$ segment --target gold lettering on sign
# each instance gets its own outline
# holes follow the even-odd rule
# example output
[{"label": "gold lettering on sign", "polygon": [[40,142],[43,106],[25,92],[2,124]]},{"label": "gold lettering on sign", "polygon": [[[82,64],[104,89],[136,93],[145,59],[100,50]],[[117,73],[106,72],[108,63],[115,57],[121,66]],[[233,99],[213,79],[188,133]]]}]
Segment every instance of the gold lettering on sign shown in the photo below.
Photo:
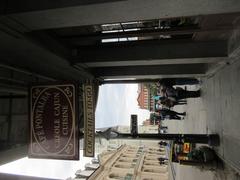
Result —
[{"label": "gold lettering on sign", "polygon": [[54,94],[54,116],[59,116],[60,114],[60,105],[61,107],[60,100],[60,94],[56,92]]},{"label": "gold lettering on sign", "polygon": [[69,130],[68,125],[68,106],[63,106],[62,109],[62,134],[64,135],[68,135],[68,128]]},{"label": "gold lettering on sign", "polygon": [[45,132],[43,126],[43,119],[45,106],[48,100],[51,95],[50,93],[46,92],[45,91],[38,101],[38,103],[36,105],[34,113],[35,119],[34,127],[36,131],[35,134],[40,142],[47,147],[46,148],[47,150],[49,147],[48,143],[47,145],[47,140]]},{"label": "gold lettering on sign", "polygon": [[61,136],[60,131],[60,117],[59,119],[60,113],[60,106],[61,108],[60,100],[60,96],[59,92],[54,92],[53,95],[54,99],[53,97],[54,117],[54,142],[55,148],[59,148],[61,143],[60,140]]},{"label": "gold lettering on sign", "polygon": [[93,91],[93,87],[90,85],[86,85],[84,89],[85,89],[85,93],[84,110],[84,125],[85,123],[84,132],[84,137],[85,141],[84,146],[85,146],[84,150],[84,155],[90,157],[94,156],[94,152],[95,136],[95,123],[94,110]]},{"label": "gold lettering on sign", "polygon": [[55,148],[59,148],[61,144],[61,133],[65,136],[67,136],[69,133],[69,114],[68,116],[69,111],[69,107],[66,105],[62,105],[60,98],[60,93],[58,92],[54,92],[53,95],[54,120],[54,138]]}]

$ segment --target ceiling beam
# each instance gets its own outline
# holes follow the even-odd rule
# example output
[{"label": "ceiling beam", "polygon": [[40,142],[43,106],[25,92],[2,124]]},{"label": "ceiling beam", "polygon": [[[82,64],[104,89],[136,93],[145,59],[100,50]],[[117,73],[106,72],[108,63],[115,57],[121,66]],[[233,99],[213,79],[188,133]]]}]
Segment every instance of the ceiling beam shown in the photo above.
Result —
[{"label": "ceiling beam", "polygon": [[180,35],[191,34],[196,33],[209,32],[213,33],[221,31],[228,31],[233,30],[233,27],[229,27],[209,28],[200,28],[196,26],[194,27],[182,27],[167,29],[147,30],[130,31],[126,31],[115,33],[101,33],[86,35],[76,35],[64,36],[60,39],[66,42],[75,44],[79,42],[80,43],[83,41],[95,41],[104,39],[119,38],[139,37],[155,36],[166,35]]},{"label": "ceiling beam", "polygon": [[51,52],[57,55],[66,59],[68,59],[71,55],[71,50],[63,45],[62,44],[54,35],[47,33],[43,31],[34,31],[36,32],[28,33],[24,36],[26,37],[31,41],[45,48]]},{"label": "ceiling beam", "polygon": [[168,65],[148,66],[130,66],[112,67],[92,68],[91,67],[91,71],[95,76],[96,77],[100,77],[105,79],[130,77],[145,76],[151,77],[149,76],[154,76],[171,75],[169,76],[176,75],[192,75],[190,76],[199,75],[204,75],[207,69],[206,65],[204,64],[184,64],[182,65]]},{"label": "ceiling beam", "polygon": [[7,3],[2,2],[4,3],[1,4],[5,5],[5,11],[9,13],[25,12],[32,11],[37,11],[49,9],[53,9],[71,7],[76,6],[89,5],[105,3],[109,2],[122,1],[122,0],[80,0],[60,0],[56,1],[42,0],[35,0],[34,2],[30,0],[20,0],[22,1],[14,0],[7,0]]},{"label": "ceiling beam", "polygon": [[133,45],[116,45],[109,46],[109,45],[98,47],[93,47],[83,48],[78,50],[78,55],[73,58],[73,63],[87,67],[100,67],[123,66],[151,65],[168,64],[185,64],[208,63],[213,63],[226,60],[224,59],[228,57],[227,50],[227,44],[225,41],[211,42],[203,42],[175,41],[175,43],[170,41],[166,42],[155,43],[149,44],[141,43]]},{"label": "ceiling beam", "polygon": [[239,12],[240,6],[240,0],[201,0],[197,1],[187,0],[150,0],[152,1],[140,0],[112,1],[114,2],[85,5],[81,5],[80,1],[75,0],[74,2],[69,0],[55,1],[51,2],[46,0],[45,1],[39,0],[34,1],[28,0],[19,1],[15,0],[10,0],[5,8],[3,14],[14,19],[27,27],[31,30],[35,30],[56,28],[80,26],[98,24],[144,20],[157,19],[191,16],[232,13]]},{"label": "ceiling beam", "polygon": [[163,59],[147,60],[129,61],[119,61],[113,62],[115,61],[105,62],[101,62],[83,63],[78,63],[77,65],[82,67],[85,68],[104,67],[108,67],[127,66],[136,66],[155,65],[160,65],[179,64],[189,64],[210,63],[221,63],[227,60],[229,58],[225,57],[209,57],[211,58],[205,57],[207,58],[190,58],[172,59]]},{"label": "ceiling beam", "polygon": [[[0,53],[1,63],[8,64],[6,65],[17,67],[21,69],[25,69],[36,74],[40,74],[49,78],[59,80],[73,80],[80,81],[86,78],[93,78],[93,76],[88,72],[84,70],[80,71],[74,68],[70,63],[67,58],[63,56],[65,53],[58,53],[49,48],[44,46],[44,43],[41,43],[34,39],[26,36],[23,34],[19,36],[15,36],[7,30],[1,31],[0,29],[0,41],[1,39],[0,47]],[[50,46],[52,46],[56,43],[49,41]],[[63,50],[58,46],[56,46],[56,49]]]},{"label": "ceiling beam", "polygon": [[159,79],[130,79],[132,80],[126,79],[119,79],[121,80],[117,79],[119,80],[105,80],[100,83],[105,84],[125,84],[140,83],[155,83],[159,81]]}]

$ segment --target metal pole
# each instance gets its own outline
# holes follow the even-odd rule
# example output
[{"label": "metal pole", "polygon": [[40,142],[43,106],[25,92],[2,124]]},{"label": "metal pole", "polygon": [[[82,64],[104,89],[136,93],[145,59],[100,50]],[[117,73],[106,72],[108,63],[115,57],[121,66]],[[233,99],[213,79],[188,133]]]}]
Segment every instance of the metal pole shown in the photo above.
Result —
[{"label": "metal pole", "polygon": [[122,133],[118,133],[118,136],[110,139],[129,139],[148,140],[173,140],[181,142],[199,143],[212,145],[213,146],[218,146],[220,141],[219,138],[220,137],[216,134],[209,134],[211,135],[203,134],[134,134],[136,135]]}]

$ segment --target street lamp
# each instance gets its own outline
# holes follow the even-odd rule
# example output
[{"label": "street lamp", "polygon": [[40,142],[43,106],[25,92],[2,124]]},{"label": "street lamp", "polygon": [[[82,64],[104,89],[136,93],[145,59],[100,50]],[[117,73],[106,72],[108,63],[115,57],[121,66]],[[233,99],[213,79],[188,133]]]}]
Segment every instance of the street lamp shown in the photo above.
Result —
[{"label": "street lamp", "polygon": [[132,140],[130,139],[137,140],[173,140],[177,142],[199,143],[203,144],[207,144],[211,146],[219,146],[220,142],[219,135],[217,134],[158,134],[142,133],[138,133],[136,120],[137,122],[137,116],[135,115],[131,115],[131,133],[121,133],[112,128],[109,128],[104,131],[97,131],[98,135],[103,137],[108,140],[113,139],[125,139]]}]

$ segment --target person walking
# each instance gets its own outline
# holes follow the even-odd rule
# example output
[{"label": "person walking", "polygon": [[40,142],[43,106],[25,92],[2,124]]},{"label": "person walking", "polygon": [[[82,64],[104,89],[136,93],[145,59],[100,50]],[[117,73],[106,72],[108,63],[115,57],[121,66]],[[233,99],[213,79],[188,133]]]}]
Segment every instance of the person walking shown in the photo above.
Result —
[{"label": "person walking", "polygon": [[197,79],[195,78],[162,78],[164,79],[160,79],[158,83],[159,84],[167,86],[182,85],[191,85],[198,84],[201,82]]},{"label": "person walking", "polygon": [[179,100],[189,98],[197,98],[201,96],[201,92],[200,90],[194,91],[188,91],[181,88],[178,88],[176,89],[177,93],[176,99],[177,101]]},{"label": "person walking", "polygon": [[162,119],[167,119],[167,118],[171,120],[172,119],[180,120],[184,118],[180,117],[181,116],[186,116],[186,112],[181,113],[167,109],[158,109],[160,110],[156,110],[156,111],[159,115],[161,118]]},{"label": "person walking", "polygon": [[174,88],[171,86],[166,86],[161,89],[161,96],[164,97],[164,96],[167,97],[172,97],[176,99],[176,101],[178,101],[184,99],[191,98],[195,98],[200,97],[201,93],[200,90],[195,91],[191,91],[185,90],[184,89],[179,87],[175,88]]}]

